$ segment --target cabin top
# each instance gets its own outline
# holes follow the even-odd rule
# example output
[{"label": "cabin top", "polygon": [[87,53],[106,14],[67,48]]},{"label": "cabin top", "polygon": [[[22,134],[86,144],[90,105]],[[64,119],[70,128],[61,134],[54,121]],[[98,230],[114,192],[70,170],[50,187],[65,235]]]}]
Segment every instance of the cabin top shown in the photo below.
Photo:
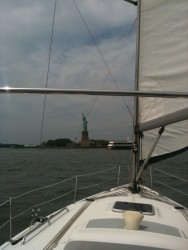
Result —
[{"label": "cabin top", "polygon": [[[143,194],[134,194],[125,193],[125,189],[121,188],[107,192],[104,192],[99,195],[87,200],[83,200],[71,205],[54,215],[49,216],[48,220],[33,227],[33,231],[29,232],[22,240],[15,245],[11,245],[10,243],[6,243],[7,246],[2,249],[12,249],[16,248],[29,250],[34,248],[39,249],[43,249],[50,243],[49,239],[53,239],[57,244],[55,250],[63,249],[67,250],[78,249],[114,249],[119,250],[124,249],[153,249],[169,249],[169,244],[172,249],[186,249],[188,241],[188,225],[187,221],[182,213],[184,209],[177,209],[179,204],[174,205],[162,202],[157,200],[145,198]],[[144,217],[139,226],[138,230],[132,230],[126,229],[123,218],[123,213],[130,210],[142,213]],[[154,242],[156,242],[155,248],[152,248]],[[152,192],[152,197],[156,194]],[[17,235],[18,238],[22,235]]]}]

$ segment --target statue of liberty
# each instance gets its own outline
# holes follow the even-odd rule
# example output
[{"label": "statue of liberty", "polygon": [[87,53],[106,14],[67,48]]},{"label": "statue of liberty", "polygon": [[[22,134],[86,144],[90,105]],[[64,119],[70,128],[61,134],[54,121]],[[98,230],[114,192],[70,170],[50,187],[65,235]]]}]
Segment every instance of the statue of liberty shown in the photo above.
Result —
[{"label": "statue of liberty", "polygon": [[83,131],[87,131],[87,127],[88,121],[87,121],[85,116],[83,115],[85,114],[82,114],[83,126]]}]

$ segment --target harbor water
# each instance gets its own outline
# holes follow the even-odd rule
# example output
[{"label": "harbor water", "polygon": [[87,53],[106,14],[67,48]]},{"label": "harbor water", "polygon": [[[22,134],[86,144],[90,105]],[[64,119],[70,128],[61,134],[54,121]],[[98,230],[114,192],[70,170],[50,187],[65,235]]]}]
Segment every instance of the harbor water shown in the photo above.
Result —
[{"label": "harbor water", "polygon": [[[30,225],[32,221],[37,217],[44,217],[48,214],[75,201],[98,192],[126,183],[129,183],[131,179],[131,150],[86,149],[0,149],[0,204],[7,201],[5,205],[0,207],[0,226],[9,219],[10,210],[9,205],[11,199],[12,232],[12,236]],[[143,184],[178,202],[183,206],[188,207],[188,196],[187,192],[188,188],[188,154],[186,152],[173,158],[155,164],[148,168],[143,179]],[[10,225],[8,224],[0,230],[0,244],[9,239],[10,235],[9,229]],[[43,189],[38,188],[49,185],[47,188]],[[35,189],[40,189],[36,191],[28,192]],[[23,196],[18,196],[24,193],[28,193]],[[75,194],[75,184],[77,189]],[[58,185],[50,185],[56,183]],[[67,178],[69,180],[64,182]],[[89,174],[94,173],[94,175]]]}]

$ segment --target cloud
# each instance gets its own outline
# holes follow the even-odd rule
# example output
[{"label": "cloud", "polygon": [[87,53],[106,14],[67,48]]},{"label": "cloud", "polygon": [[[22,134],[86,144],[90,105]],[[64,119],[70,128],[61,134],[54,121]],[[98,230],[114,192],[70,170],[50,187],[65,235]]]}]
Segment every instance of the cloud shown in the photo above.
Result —
[{"label": "cloud", "polygon": [[[57,5],[48,83],[48,87],[53,88],[119,89],[132,90],[134,84],[135,34],[135,26],[131,33],[130,31],[135,19],[136,13],[135,7],[122,1],[104,0],[77,0],[75,5],[73,1],[67,0],[62,1],[58,0]],[[0,86],[23,87],[45,87],[46,83],[50,41],[54,5],[54,1],[31,0],[25,1],[5,1],[1,2],[0,15],[0,36],[1,40],[0,49]],[[131,132],[132,119],[129,114],[122,98],[102,97],[81,96],[67,96],[47,96],[43,136],[44,140],[62,137],[67,137],[74,139],[81,125],[81,113],[88,113],[89,127],[92,138],[116,139],[131,137]],[[38,143],[41,125],[44,96],[13,95],[0,98],[0,120],[1,142],[33,144]],[[130,98],[126,98],[126,103],[130,103]],[[88,32],[88,27],[93,36],[92,38]],[[81,13],[80,17],[77,7]],[[132,101],[129,106],[132,108]]]}]

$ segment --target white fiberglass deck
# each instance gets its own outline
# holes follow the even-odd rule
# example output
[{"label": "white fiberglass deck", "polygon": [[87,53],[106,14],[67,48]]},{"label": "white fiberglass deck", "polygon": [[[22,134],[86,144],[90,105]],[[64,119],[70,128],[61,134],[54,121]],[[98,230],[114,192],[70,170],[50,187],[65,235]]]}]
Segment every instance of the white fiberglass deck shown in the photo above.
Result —
[{"label": "white fiberglass deck", "polygon": [[[183,214],[181,209],[176,209],[173,205],[152,199],[144,198],[144,195],[130,193],[127,189],[123,188],[121,189],[103,193],[99,196],[87,201],[83,200],[69,206],[59,214],[53,220],[46,223],[31,233],[24,239],[13,246],[9,243],[4,244],[0,249],[37,249],[63,249],[68,250],[79,249],[106,249],[110,250],[114,249],[118,250],[125,249],[177,249],[175,250],[187,249],[188,243],[188,224],[187,220]],[[132,230],[124,229],[124,223],[122,215],[122,212],[113,211],[113,207],[116,201],[150,204],[154,207],[154,214],[148,215],[145,214],[143,220],[140,225],[139,230]]]}]

